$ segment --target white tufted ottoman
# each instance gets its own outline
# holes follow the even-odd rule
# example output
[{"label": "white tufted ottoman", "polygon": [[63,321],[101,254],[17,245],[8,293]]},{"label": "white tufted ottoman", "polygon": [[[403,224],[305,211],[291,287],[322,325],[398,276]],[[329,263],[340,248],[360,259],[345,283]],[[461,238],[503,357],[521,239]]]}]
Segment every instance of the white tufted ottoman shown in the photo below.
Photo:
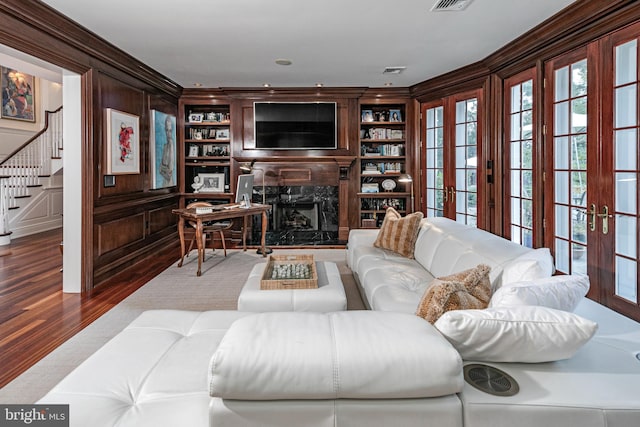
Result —
[{"label": "white tufted ottoman", "polygon": [[143,427],[174,426],[207,427],[209,423],[209,398],[206,373],[211,356],[229,327],[234,321],[249,314],[232,311],[219,311],[197,312],[170,310],[155,310],[144,313],[73,371],[37,403],[70,404],[70,426],[75,427],[113,427]]},{"label": "white tufted ottoman", "polygon": [[238,298],[238,310],[255,312],[290,311],[325,312],[342,311],[347,309],[347,301],[342,281],[336,264],[331,262],[317,262],[318,282],[318,289],[300,289],[260,290],[260,280],[267,263],[257,264],[252,270]]}]

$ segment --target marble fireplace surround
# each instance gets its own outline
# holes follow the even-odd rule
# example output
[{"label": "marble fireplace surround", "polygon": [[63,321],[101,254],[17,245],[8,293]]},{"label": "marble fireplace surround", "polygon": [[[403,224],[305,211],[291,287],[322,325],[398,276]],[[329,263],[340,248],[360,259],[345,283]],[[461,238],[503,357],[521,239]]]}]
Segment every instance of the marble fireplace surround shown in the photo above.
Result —
[{"label": "marble fireplace surround", "polygon": [[[353,156],[294,157],[290,156],[284,156],[279,158],[255,159],[253,171],[254,177],[254,199],[257,194],[262,195],[263,178],[268,202],[273,201],[274,193],[291,188],[296,193],[301,186],[308,192],[310,186],[317,187],[333,187],[337,190],[337,240],[346,242],[349,231],[348,219],[349,215],[349,179],[350,167],[355,159]],[[275,212],[271,212],[269,230],[273,228],[273,221]],[[252,162],[254,159],[235,158],[240,162]],[[330,189],[331,194],[336,190]]]}]

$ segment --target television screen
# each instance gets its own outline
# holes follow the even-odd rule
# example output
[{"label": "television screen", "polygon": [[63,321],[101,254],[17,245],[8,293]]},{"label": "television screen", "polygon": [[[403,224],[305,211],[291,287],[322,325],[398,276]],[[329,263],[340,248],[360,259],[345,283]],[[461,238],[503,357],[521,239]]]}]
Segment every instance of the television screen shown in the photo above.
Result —
[{"label": "television screen", "polygon": [[337,148],[336,137],[336,102],[295,103],[273,102],[254,102],[254,121],[255,143],[257,149],[333,149]]}]

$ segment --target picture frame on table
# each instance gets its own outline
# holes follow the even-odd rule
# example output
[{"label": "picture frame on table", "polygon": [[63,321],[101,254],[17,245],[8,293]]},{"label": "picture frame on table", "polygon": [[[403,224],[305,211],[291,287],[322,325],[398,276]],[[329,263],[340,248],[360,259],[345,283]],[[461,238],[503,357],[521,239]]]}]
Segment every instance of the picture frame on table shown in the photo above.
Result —
[{"label": "picture frame on table", "polygon": [[106,175],[140,174],[140,139],[139,116],[109,108],[105,108],[106,138]]},{"label": "picture frame on table", "polygon": [[225,173],[200,173],[198,175],[203,185],[199,192],[205,192],[220,193],[224,192],[225,180]]},{"label": "picture frame on table", "polygon": [[389,121],[392,122],[403,122],[401,110],[397,109],[390,109],[389,112]]},{"label": "picture frame on table", "polygon": [[150,133],[149,142],[150,146],[151,188],[156,189],[172,187],[177,185],[176,127],[176,116],[155,110],[151,110],[150,115]]},{"label": "picture frame on table", "polygon": [[35,76],[21,72],[12,68],[2,66],[0,69],[0,86],[2,93],[2,103],[0,113],[0,118],[16,120],[28,122],[35,122],[35,111],[36,107],[35,94]]}]

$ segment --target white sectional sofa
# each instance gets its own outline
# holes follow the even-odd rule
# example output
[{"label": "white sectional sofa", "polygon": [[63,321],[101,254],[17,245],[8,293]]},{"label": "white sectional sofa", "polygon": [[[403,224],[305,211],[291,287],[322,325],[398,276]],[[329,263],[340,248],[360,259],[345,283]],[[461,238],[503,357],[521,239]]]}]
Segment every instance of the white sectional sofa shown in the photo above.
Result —
[{"label": "white sectional sofa", "polygon": [[[543,350],[536,347],[540,337],[530,334],[530,320],[508,323],[519,342],[510,349],[489,335],[484,355],[510,353],[526,359],[527,351],[560,360],[542,363],[521,363],[468,359],[460,344],[444,333],[440,319],[433,325],[413,314],[432,279],[483,263],[492,266],[491,280],[494,289],[510,289],[511,281],[542,277],[553,289],[552,266],[547,252],[527,249],[485,232],[442,219],[425,219],[421,224],[413,261],[373,246],[376,230],[353,230],[350,236],[346,259],[360,283],[363,297],[373,310],[326,313],[248,313],[229,311],[193,312],[162,310],[146,312],[66,377],[38,403],[70,403],[71,426],[191,426],[305,426],[502,427],[633,427],[640,425],[640,325],[583,297],[575,311],[587,326],[595,321],[600,327],[591,340],[567,353],[554,353],[554,345],[575,338],[563,330],[572,322],[554,322],[563,312],[540,307],[548,337],[542,336]],[[519,392],[512,396],[494,396],[463,382],[463,370],[476,363],[498,367],[518,382]],[[485,310],[461,310],[457,313],[497,313],[502,307],[491,307]],[[470,329],[467,333],[472,339],[485,336]],[[555,295],[561,303],[567,303],[563,295]],[[457,331],[465,333],[464,319]],[[508,293],[501,301],[514,301]]]},{"label": "white sectional sofa", "polygon": [[[559,300],[573,299],[569,305],[577,305],[573,313],[598,324],[598,329],[593,338],[566,359],[541,363],[507,363],[485,359],[480,362],[495,367],[511,376],[520,386],[515,396],[493,396],[466,383],[458,396],[462,402],[464,427],[508,426],[531,427],[584,427],[640,426],[640,394],[637,387],[640,382],[640,324],[584,297],[553,295],[551,306]],[[428,218],[423,220],[415,245],[414,259],[405,258],[390,251],[373,246],[378,230],[351,230],[348,244],[347,261],[358,282],[363,299],[372,310],[415,313],[423,294],[435,277],[445,276],[484,263],[492,268],[490,278],[494,292],[505,286],[499,294],[503,301],[509,299],[507,291],[520,285],[512,281],[536,281],[551,285],[561,282],[555,278],[545,279],[551,272],[544,251],[528,249],[481,230],[471,228],[444,218]],[[526,336],[526,325],[518,347],[527,348],[540,337]],[[559,328],[551,327],[548,334],[550,339],[569,340]],[[469,330],[469,339],[477,341],[478,330]],[[492,346],[500,346],[499,339],[491,336]],[[519,326],[535,323],[530,319],[524,319]],[[501,348],[506,353],[517,353],[517,349]],[[464,326],[468,324],[460,321],[447,326]],[[486,313],[495,311],[493,299]],[[462,351],[467,365],[479,362],[472,359],[466,360]],[[517,312],[517,308],[506,307],[504,311]],[[463,336],[468,332],[458,330],[454,334]],[[460,320],[463,313],[455,313]],[[515,358],[527,357],[519,353]]]}]

